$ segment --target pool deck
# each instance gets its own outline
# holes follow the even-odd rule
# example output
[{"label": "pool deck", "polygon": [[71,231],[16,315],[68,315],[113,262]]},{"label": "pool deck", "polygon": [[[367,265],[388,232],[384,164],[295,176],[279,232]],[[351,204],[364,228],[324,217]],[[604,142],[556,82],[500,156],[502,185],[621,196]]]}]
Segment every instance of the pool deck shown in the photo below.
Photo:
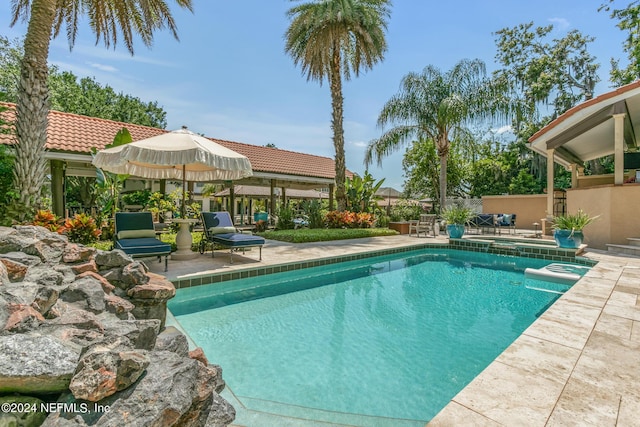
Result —
[{"label": "pool deck", "polygon": [[[564,425],[635,426],[640,417],[640,258],[613,255],[588,249],[583,256],[600,262],[559,299],[493,362],[452,400],[428,425],[433,426],[495,426],[504,425],[547,426]],[[163,264],[148,262],[149,268],[173,281],[220,272],[229,272],[358,253],[430,243],[448,243],[446,237],[431,238],[400,235],[344,241],[298,244],[268,241],[262,252],[263,260],[259,262],[257,248],[243,255],[234,252],[233,265],[229,264],[229,251],[218,251],[212,260],[210,251],[189,261],[169,261],[169,272],[162,272]],[[236,407],[238,414],[233,426],[337,426],[328,422],[280,416],[268,413],[248,410],[228,390],[222,393]]]}]

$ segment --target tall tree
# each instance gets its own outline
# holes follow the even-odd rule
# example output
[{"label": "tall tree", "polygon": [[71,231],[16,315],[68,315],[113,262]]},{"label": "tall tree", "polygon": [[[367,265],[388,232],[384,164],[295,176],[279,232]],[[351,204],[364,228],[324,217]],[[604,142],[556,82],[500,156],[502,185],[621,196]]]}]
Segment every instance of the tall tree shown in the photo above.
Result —
[{"label": "tall tree", "polygon": [[[80,79],[69,71],[60,71],[58,67],[50,64],[48,74],[48,86],[51,109],[66,112],[117,121],[161,128],[166,128],[166,113],[158,106],[157,102],[144,102],[133,96],[115,92],[110,86],[103,86],[91,78],[87,77]],[[0,35],[0,91],[6,94],[0,100],[17,103],[18,84],[20,72],[20,64],[23,58],[22,47],[23,43],[19,38],[11,41]]]},{"label": "tall tree", "polygon": [[[53,1],[49,0],[12,0],[12,26],[20,19],[28,22],[24,45],[24,56],[21,67],[16,114],[16,132],[17,140],[14,173],[14,183],[20,194],[19,203],[25,207],[25,213],[40,205],[41,192],[45,179],[45,162],[44,155],[48,122],[49,98],[47,83],[48,71],[47,62],[51,38],[58,36],[64,23],[70,49],[74,44],[81,15],[86,15],[97,40],[103,40],[107,48],[116,45],[119,35],[123,38],[126,48],[133,54],[133,35],[137,33],[146,46],[152,46],[154,31],[167,27],[177,40],[177,29],[166,0],[131,0],[123,1],[83,0]],[[179,6],[192,11],[192,0],[174,0]]]},{"label": "tall tree", "polygon": [[636,0],[631,2],[627,7],[620,9],[612,9],[613,0],[609,0],[601,6],[599,10],[604,10],[610,13],[610,17],[618,21],[616,25],[619,29],[628,33],[627,37],[623,45],[623,50],[627,53],[629,62],[625,68],[620,68],[618,59],[611,58],[611,67],[610,78],[615,86],[621,86],[640,79],[640,2]]},{"label": "tall tree", "polygon": [[292,7],[287,13],[291,23],[285,35],[286,41],[285,51],[291,55],[296,65],[300,65],[308,80],[316,80],[322,83],[327,78],[330,87],[332,103],[332,126],[335,155],[335,176],[338,210],[344,210],[346,206],[345,185],[345,161],[344,144],[342,79],[349,80],[352,73],[357,77],[361,70],[371,69],[373,65],[382,60],[387,49],[385,33],[390,12],[391,0],[315,0]]},{"label": "tall tree", "polygon": [[414,141],[434,141],[440,163],[439,186],[439,208],[444,209],[447,192],[447,160],[450,152],[451,140],[455,135],[465,132],[464,126],[475,120],[482,120],[496,115],[499,111],[492,81],[486,77],[485,63],[480,60],[475,60],[462,60],[446,73],[431,65],[425,67],[422,73],[409,73],[402,79],[400,92],[392,97],[383,107],[378,119],[378,125],[383,128],[391,124],[392,128],[385,131],[381,137],[370,142],[365,155],[365,163],[370,164],[374,159],[380,164],[383,157],[398,149],[405,144]]},{"label": "tall tree", "polygon": [[599,80],[597,73],[599,66],[588,50],[590,44],[594,39],[574,30],[559,38],[552,38],[554,26],[534,27],[533,21],[510,28],[505,28],[495,33],[497,47],[496,62],[503,67],[494,72],[494,79],[502,83],[516,112],[513,116],[512,127],[521,152],[527,158],[526,162],[531,172],[536,174],[538,178],[546,176],[546,164],[540,155],[534,154],[525,147],[529,137],[538,130],[573,106],[594,96],[595,86]]}]

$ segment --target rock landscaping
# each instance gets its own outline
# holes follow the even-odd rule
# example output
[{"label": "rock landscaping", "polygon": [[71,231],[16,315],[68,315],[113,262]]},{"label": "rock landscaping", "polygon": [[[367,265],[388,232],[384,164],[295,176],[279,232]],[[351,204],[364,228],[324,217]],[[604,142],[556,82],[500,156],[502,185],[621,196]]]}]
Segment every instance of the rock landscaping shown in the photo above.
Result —
[{"label": "rock landscaping", "polygon": [[165,327],[166,302],[175,295],[175,287],[162,276],[150,273],[142,262],[135,261],[120,251],[102,251],[68,242],[66,237],[37,226],[0,227],[0,408],[0,426],[220,426],[229,425],[235,418],[235,409],[219,395],[225,386],[220,367],[209,363],[200,348],[190,352],[186,337],[174,327]]}]

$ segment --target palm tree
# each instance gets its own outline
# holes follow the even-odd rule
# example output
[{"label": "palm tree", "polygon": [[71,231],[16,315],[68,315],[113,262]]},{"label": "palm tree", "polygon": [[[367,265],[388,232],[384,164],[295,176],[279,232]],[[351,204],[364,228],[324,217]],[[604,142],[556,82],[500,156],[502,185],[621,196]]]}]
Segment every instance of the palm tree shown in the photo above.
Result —
[{"label": "palm tree", "polygon": [[411,141],[434,141],[440,162],[439,197],[440,210],[445,207],[447,180],[447,160],[450,150],[451,140],[456,134],[464,131],[463,126],[473,120],[494,116],[498,110],[494,95],[494,85],[486,76],[485,64],[480,59],[459,61],[450,71],[443,73],[437,68],[430,65],[424,68],[422,73],[409,73],[402,80],[400,92],[392,97],[384,106],[378,118],[378,125],[383,128],[389,124],[394,126],[377,139],[370,142],[365,155],[365,164],[369,164],[375,159],[380,165],[383,157],[398,149],[404,144]]},{"label": "palm tree", "polygon": [[390,12],[391,0],[315,0],[291,8],[287,14],[292,20],[285,36],[286,40],[285,51],[291,55],[296,65],[300,64],[308,80],[316,80],[322,83],[325,78],[329,81],[332,101],[332,127],[335,152],[335,176],[338,210],[344,210],[346,206],[345,185],[345,169],[342,78],[349,80],[352,73],[357,77],[361,70],[371,69],[374,64],[382,60],[387,48],[385,33]]},{"label": "palm tree", "polygon": [[[27,212],[40,205],[41,191],[44,185],[46,165],[44,157],[47,130],[49,105],[47,81],[48,71],[47,63],[50,41],[59,34],[64,22],[70,49],[74,44],[80,15],[86,15],[97,40],[103,40],[107,48],[116,45],[118,35],[122,37],[129,52],[133,54],[133,33],[138,34],[146,46],[152,46],[154,30],[167,27],[177,39],[176,25],[165,0],[124,0],[120,1],[90,0],[69,0],[63,1],[41,0],[12,0],[12,26],[20,19],[29,22],[24,43],[24,56],[21,66],[16,113],[16,134],[17,138],[14,174],[14,185],[19,193],[19,203],[25,208],[22,212]],[[192,11],[192,0],[175,0],[179,6]]]}]

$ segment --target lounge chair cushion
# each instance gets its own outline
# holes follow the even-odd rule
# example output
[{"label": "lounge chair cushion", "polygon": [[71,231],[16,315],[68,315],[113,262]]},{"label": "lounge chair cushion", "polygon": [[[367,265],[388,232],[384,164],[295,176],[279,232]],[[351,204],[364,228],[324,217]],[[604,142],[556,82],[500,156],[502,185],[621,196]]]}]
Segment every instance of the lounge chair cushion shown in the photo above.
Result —
[{"label": "lounge chair cushion", "polygon": [[212,238],[213,241],[219,243],[224,246],[236,248],[241,247],[255,246],[264,245],[265,239],[261,237],[247,234],[235,233],[225,233],[221,234],[215,234]]},{"label": "lounge chair cushion", "polygon": [[117,240],[115,244],[116,249],[121,249],[126,253],[134,257],[139,256],[151,256],[167,254],[171,253],[171,245],[163,242],[155,238],[147,237],[141,238],[126,238]]},{"label": "lounge chair cushion", "polygon": [[232,226],[219,226],[217,227],[211,227],[208,229],[209,233],[214,234],[235,233],[237,232],[236,228]]},{"label": "lounge chair cushion", "polygon": [[143,229],[138,230],[122,230],[117,233],[117,239],[128,239],[145,238],[150,237],[155,238],[156,234],[155,230]]}]

